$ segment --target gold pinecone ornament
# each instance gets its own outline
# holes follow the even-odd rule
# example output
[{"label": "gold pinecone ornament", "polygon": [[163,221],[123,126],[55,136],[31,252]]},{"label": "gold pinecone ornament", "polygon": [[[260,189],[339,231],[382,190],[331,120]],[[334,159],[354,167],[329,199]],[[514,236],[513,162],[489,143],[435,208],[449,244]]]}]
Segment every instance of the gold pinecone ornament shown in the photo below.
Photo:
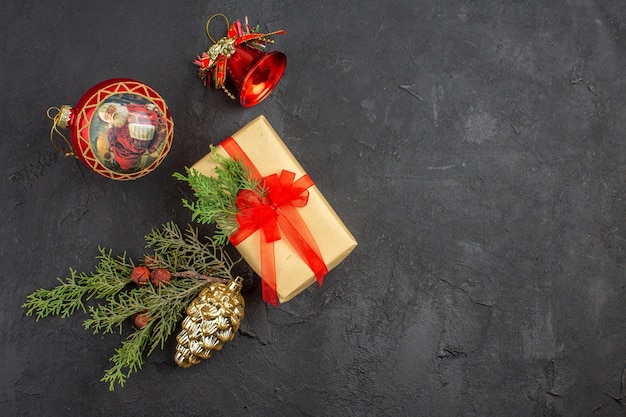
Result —
[{"label": "gold pinecone ornament", "polygon": [[242,286],[242,279],[238,277],[225,284],[219,283],[212,283],[199,294],[189,305],[186,310],[187,315],[182,323],[182,329],[176,339],[178,343],[174,360],[181,368],[189,368],[204,359],[208,359],[214,350],[221,350],[224,343],[233,339],[244,316],[245,302],[240,293]]}]

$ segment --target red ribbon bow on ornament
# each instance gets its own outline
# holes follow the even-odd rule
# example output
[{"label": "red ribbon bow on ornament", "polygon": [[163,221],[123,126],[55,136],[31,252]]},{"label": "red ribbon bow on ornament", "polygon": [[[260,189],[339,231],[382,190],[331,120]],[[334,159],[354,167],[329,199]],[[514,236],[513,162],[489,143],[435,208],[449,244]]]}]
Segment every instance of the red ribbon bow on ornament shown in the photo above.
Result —
[{"label": "red ribbon bow on ornament", "polygon": [[[262,195],[252,190],[240,190],[235,203],[240,210],[236,216],[239,228],[230,238],[232,244],[236,246],[260,229],[260,252],[263,299],[270,304],[278,306],[278,298],[276,290],[276,268],[274,250],[274,243],[284,236],[299,255],[314,273],[320,286],[328,270],[313,236],[296,208],[306,206],[309,194],[308,188],[315,184],[307,174],[295,180],[295,173],[284,170],[279,174],[273,174],[262,178],[266,193]],[[221,144],[231,157],[242,160],[244,164],[250,171],[253,178],[260,179],[260,174],[233,138],[229,138]]]},{"label": "red ribbon bow on ornament", "polygon": [[200,77],[203,81],[205,86],[209,87],[209,74],[213,81],[214,89],[223,89],[232,99],[236,98],[225,88],[227,62],[229,57],[235,53],[235,47],[242,44],[261,50],[265,49],[267,43],[274,43],[268,36],[279,34],[286,34],[284,30],[267,33],[258,33],[258,26],[254,29],[248,24],[247,19],[244,27],[239,20],[234,22],[228,31],[227,36],[215,41],[209,33],[208,28],[210,21],[217,16],[221,16],[225,18],[228,27],[228,21],[224,15],[218,14],[213,16],[207,21],[206,30],[208,36],[214,43],[207,51],[202,53],[193,63],[199,66],[198,72]]}]

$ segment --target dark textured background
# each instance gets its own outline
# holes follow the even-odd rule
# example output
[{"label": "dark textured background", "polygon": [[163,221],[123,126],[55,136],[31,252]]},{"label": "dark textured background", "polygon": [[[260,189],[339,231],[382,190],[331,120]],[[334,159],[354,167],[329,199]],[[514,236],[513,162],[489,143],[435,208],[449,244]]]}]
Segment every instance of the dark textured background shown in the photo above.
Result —
[{"label": "dark textured background", "polygon": [[[626,317],[625,262],[626,3],[621,0],[489,1],[272,1],[55,1],[7,0],[0,11],[1,154],[0,245],[0,414],[8,416],[127,416],[150,415],[299,416],[617,416],[625,414]],[[265,114],[360,243],[354,253],[328,275],[322,288],[312,287],[278,309],[262,303],[258,286],[246,293],[246,318],[237,337],[209,360],[187,371],[172,363],[173,343],[147,357],[144,368],[112,393],[100,379],[123,335],[95,335],[81,328],[85,315],[36,321],[20,308],[27,295],[39,288],[52,288],[69,268],[91,272],[99,244],[136,258],[145,252],[143,235],[169,219],[185,226],[191,214],[179,204],[188,189],[171,176],[204,155],[208,149],[260,114]],[[47,107],[75,103],[92,84],[113,77],[135,78],[149,84],[167,100],[176,126],[172,151],[156,171],[133,182],[117,182],[101,177],[50,147]],[[265,30],[286,29],[272,48],[287,53],[288,68],[276,90],[259,106],[244,110],[219,92],[203,89],[191,61],[211,44],[203,29],[208,16],[224,12],[232,21],[247,16]]]}]

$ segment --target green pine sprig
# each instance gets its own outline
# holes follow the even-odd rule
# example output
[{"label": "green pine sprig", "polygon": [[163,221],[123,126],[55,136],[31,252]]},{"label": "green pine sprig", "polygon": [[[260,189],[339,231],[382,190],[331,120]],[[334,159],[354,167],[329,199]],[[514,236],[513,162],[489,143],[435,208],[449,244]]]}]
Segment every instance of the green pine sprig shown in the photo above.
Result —
[{"label": "green pine sprig", "polygon": [[116,384],[123,387],[130,375],[142,369],[144,352],[150,340],[153,330],[153,322],[149,322],[143,329],[136,329],[122,342],[120,347],[115,350],[115,354],[109,360],[115,364],[110,368],[104,371],[104,375],[101,379],[102,382],[109,382],[109,390],[113,391]]},{"label": "green pine sprig", "polygon": [[70,316],[77,310],[87,311],[84,302],[94,297],[102,299],[116,294],[124,288],[131,281],[130,274],[134,266],[133,262],[126,258],[126,254],[116,258],[112,256],[112,252],[99,247],[100,255],[95,258],[100,260],[92,274],[80,273],[70,268],[70,276],[64,280],[59,278],[60,285],[51,290],[41,289],[34,292],[27,297],[27,301],[23,306],[27,311],[28,316],[35,314],[37,320],[52,315],[57,315],[65,318]]},{"label": "green pine sprig", "polygon": [[[140,329],[135,327],[110,359],[112,366],[106,370],[101,381],[109,383],[109,389],[113,391],[116,385],[123,386],[130,375],[142,368],[144,357],[149,356],[157,347],[163,349],[166,341],[175,330],[190,302],[211,282],[226,282],[232,277],[231,270],[239,260],[233,261],[229,254],[210,237],[203,244],[196,229],[189,227],[184,234],[174,223],[170,222],[146,235],[146,247],[152,249],[153,253],[145,257],[141,264],[149,264],[150,269],[163,268],[170,271],[172,278],[167,284],[155,286],[150,283],[138,287],[132,282],[131,275],[135,265],[125,254],[120,257],[113,257],[111,251],[100,248],[99,262],[92,274],[80,273],[70,269],[70,277],[64,280],[59,279],[60,285],[52,289],[40,289],[29,295],[23,305],[27,316],[35,316],[37,320],[50,316],[69,317],[78,310],[89,313],[83,325],[95,333],[123,333],[125,326],[134,315],[141,314],[149,317],[147,325]],[[94,302],[87,307],[85,303],[90,300]]]},{"label": "green pine sprig", "polygon": [[239,210],[236,204],[237,194],[244,189],[255,191],[264,196],[266,192],[260,180],[252,179],[250,173],[242,161],[226,157],[216,152],[215,147],[211,146],[211,158],[217,163],[214,176],[206,176],[193,169],[185,168],[187,176],[180,173],[173,174],[177,179],[187,182],[193,191],[196,201],[183,200],[183,206],[192,211],[192,220],[202,224],[209,224],[213,223],[217,226],[214,238],[217,244],[226,244],[229,238],[238,226],[235,216]]}]

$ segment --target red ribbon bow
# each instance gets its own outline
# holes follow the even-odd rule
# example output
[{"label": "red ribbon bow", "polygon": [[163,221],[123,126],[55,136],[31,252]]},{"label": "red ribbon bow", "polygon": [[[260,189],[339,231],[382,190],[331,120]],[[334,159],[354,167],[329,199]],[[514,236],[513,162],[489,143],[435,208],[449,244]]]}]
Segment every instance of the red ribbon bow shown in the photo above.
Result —
[{"label": "red ribbon bow", "polygon": [[[273,174],[263,178],[264,186],[267,193],[263,196],[253,190],[240,190],[236,203],[240,210],[236,216],[240,228],[231,237],[231,243],[236,246],[256,231],[260,230],[260,246],[263,299],[267,302],[277,306],[278,300],[276,289],[276,269],[273,243],[284,236],[298,254],[315,274],[319,285],[328,271],[314,238],[296,208],[306,206],[309,194],[308,188],[315,184],[307,174],[294,181],[295,173],[284,170],[279,174]],[[257,170],[233,139],[229,138],[221,144],[232,157],[242,159],[255,178],[260,177]]]}]

